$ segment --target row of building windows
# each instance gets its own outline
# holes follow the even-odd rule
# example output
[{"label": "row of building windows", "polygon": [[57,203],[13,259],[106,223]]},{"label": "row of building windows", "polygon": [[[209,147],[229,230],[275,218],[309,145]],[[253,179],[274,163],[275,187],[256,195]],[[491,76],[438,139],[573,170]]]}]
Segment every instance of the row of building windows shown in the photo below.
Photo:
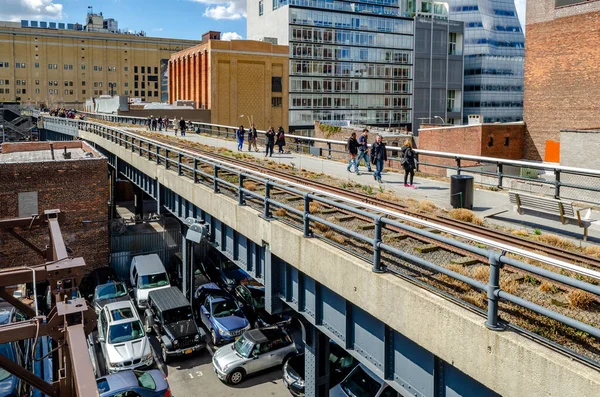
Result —
[{"label": "row of building windows", "polygon": [[499,47],[520,48],[524,48],[524,42],[519,42],[501,41],[484,38],[478,38],[474,39],[466,39],[464,44],[488,44],[492,46]]},{"label": "row of building windows", "polygon": [[0,88],[0,94],[5,94],[3,93],[10,94],[10,90],[9,88],[3,89],[5,88]]},{"label": "row of building windows", "polygon": [[[399,9],[397,5],[397,1],[393,1],[396,5],[383,4],[369,1],[367,2],[362,2],[358,1],[354,2],[330,0],[284,0],[285,4],[289,4],[291,6],[295,6],[334,10],[338,11],[359,12],[365,12],[374,14],[398,16],[399,12]],[[275,10],[281,6],[281,0],[273,0],[273,9]]]},{"label": "row of building windows", "polygon": [[[138,68],[138,66],[134,66],[134,73],[138,74],[138,70],[139,70],[141,70],[141,73],[146,73],[151,74],[152,72],[152,68],[151,66],[143,67],[145,66],[140,66],[139,69]],[[154,73],[152,74],[158,74],[158,67],[154,67]]]},{"label": "row of building windows", "polygon": [[523,108],[523,101],[464,101],[464,108],[482,108],[489,107],[493,108],[502,107],[510,107]]},{"label": "row of building windows", "polygon": [[292,60],[290,69],[292,75],[298,74],[340,76],[359,77],[375,77],[390,78],[407,79],[411,78],[411,66],[402,66],[374,64],[334,62],[320,61],[314,61]]},{"label": "row of building windows", "polygon": [[[474,12],[479,10],[479,9],[477,5],[467,5],[463,6],[454,6],[450,7],[450,12]],[[517,14],[513,11],[497,9],[493,9],[494,15],[501,16],[508,16],[513,17]]]},{"label": "row of building windows", "polygon": [[291,58],[300,58],[329,59],[352,61],[365,62],[393,63],[398,64],[411,64],[411,57],[412,53],[408,51],[374,48],[362,48],[342,46],[332,46],[316,44],[296,43],[292,43],[291,48]]},{"label": "row of building windows", "polygon": [[290,9],[290,24],[309,25],[369,31],[403,34],[413,34],[413,21],[408,19],[390,18],[349,14],[344,14],[326,11],[321,11],[305,9]]},{"label": "row of building windows", "polygon": [[523,77],[523,73],[516,73],[515,70],[509,69],[476,68],[474,69],[465,69],[465,76],[478,75],[497,75],[512,76]]},{"label": "row of building windows", "polygon": [[464,91],[471,91],[469,92],[478,91],[490,91],[513,92],[523,92],[523,86],[505,85],[464,85]]},{"label": "row of building windows", "polygon": [[[141,87],[137,81],[135,82],[134,83],[134,88],[137,89],[139,88],[144,89],[146,88],[146,84],[145,82],[141,82]],[[149,82],[147,85],[149,89],[152,88],[152,83]],[[157,89],[158,89],[158,84],[156,81],[154,84],[154,88]]]},{"label": "row of building windows", "polygon": [[333,94],[324,95],[324,94],[317,95],[303,94],[291,94],[290,99],[291,105],[290,109],[297,108],[314,108],[341,109],[346,108],[350,109],[403,108],[411,108],[411,96],[369,95],[371,96],[359,95]]},{"label": "row of building windows", "polygon": [[368,47],[401,48],[412,49],[412,36],[389,34],[374,33],[361,31],[353,31],[311,27],[291,27],[291,37],[290,41],[301,41],[319,43],[327,43]]},{"label": "row of building windows", "polygon": [[410,81],[381,80],[369,79],[332,79],[306,78],[292,77],[290,80],[290,92],[324,92],[368,94],[410,94],[412,91],[412,85]]},{"label": "row of building windows", "polygon": [[347,120],[354,124],[383,124],[392,123],[396,124],[401,123],[411,123],[411,110],[373,110],[347,109],[345,110],[298,110],[290,111],[290,125],[314,125],[314,120],[325,121],[342,121]]}]

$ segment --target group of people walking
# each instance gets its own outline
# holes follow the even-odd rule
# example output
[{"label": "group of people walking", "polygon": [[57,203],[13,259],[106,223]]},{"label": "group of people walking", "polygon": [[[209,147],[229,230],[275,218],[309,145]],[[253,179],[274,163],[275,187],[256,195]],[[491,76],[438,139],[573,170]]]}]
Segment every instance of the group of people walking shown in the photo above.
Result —
[{"label": "group of people walking", "polygon": [[[272,126],[265,132],[265,142],[266,148],[265,153],[265,157],[272,157],[274,146],[277,145],[279,154],[285,153],[283,148],[286,144],[285,137],[285,132],[282,126],[279,127],[276,134]],[[253,123],[248,130],[248,151],[252,151],[252,147],[257,153],[259,150],[257,144],[257,140],[258,136],[257,131]],[[246,132],[243,125],[241,125],[236,132],[237,144],[238,151],[242,151]]]},{"label": "group of people walking", "polygon": [[[379,134],[376,139],[369,149],[368,140],[368,135],[369,131],[365,128],[358,139],[354,131],[348,140],[347,145],[349,156],[349,162],[347,168],[349,173],[353,167],[355,174],[360,175],[359,166],[363,159],[366,164],[368,172],[373,172],[373,178],[380,183],[382,182],[381,175],[383,171],[385,162],[388,160],[386,146]],[[404,187],[416,188],[413,183],[415,166],[415,155],[410,140],[406,140],[402,148],[402,153],[401,164],[405,172],[404,183]],[[375,171],[372,170],[371,164],[375,166]]]},{"label": "group of people walking", "polygon": [[170,121],[166,115],[162,118],[151,115],[146,120],[146,131],[163,131],[168,132],[170,125],[172,125],[174,132],[175,136],[177,136],[177,132],[179,129],[181,136],[185,136],[186,131],[190,123],[185,121],[182,117],[179,120],[176,118]]}]

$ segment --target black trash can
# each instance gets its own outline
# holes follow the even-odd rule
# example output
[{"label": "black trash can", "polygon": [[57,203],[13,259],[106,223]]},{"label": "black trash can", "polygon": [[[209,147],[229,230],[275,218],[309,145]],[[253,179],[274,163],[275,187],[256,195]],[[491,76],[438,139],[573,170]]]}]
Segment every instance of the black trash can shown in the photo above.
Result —
[{"label": "black trash can", "polygon": [[472,210],[473,206],[474,186],[474,180],[473,176],[465,175],[451,175],[450,203],[453,208],[463,208]]}]

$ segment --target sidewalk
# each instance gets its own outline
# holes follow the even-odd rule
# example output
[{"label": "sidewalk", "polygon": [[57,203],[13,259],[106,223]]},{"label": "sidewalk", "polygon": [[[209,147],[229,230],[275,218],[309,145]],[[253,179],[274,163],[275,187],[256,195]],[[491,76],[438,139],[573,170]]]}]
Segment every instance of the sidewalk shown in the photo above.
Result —
[{"label": "sidewalk", "polygon": [[[490,212],[505,210],[509,211],[493,217],[486,218],[487,222],[517,229],[525,228],[531,230],[538,229],[544,232],[556,234],[569,239],[578,245],[600,244],[600,232],[589,229],[588,243],[582,241],[583,237],[583,229],[573,225],[563,225],[559,222],[516,213],[509,204],[507,191],[493,191],[476,188],[474,194],[474,203],[473,212],[481,217]],[[430,201],[440,208],[451,209],[450,200],[450,183],[426,178],[414,177],[415,189],[404,187],[404,174],[400,172],[389,172],[384,170],[382,177],[382,184],[385,189],[393,191],[398,196],[408,197],[418,200],[426,200]],[[318,173],[325,173],[334,177],[355,181],[365,185],[371,185],[375,190],[379,185],[364,165],[359,167],[360,175],[346,171],[347,164],[299,153],[278,154],[275,146],[273,156],[269,159],[282,164],[292,165],[296,168],[303,168]],[[190,132],[184,137],[176,136],[187,140],[215,147],[222,147],[237,152],[237,142],[206,136]],[[265,158],[265,149],[259,147],[260,152],[247,152],[247,141],[244,141],[244,153],[260,158]],[[165,132],[154,132],[173,137],[173,131]],[[132,131],[145,131],[145,128],[126,128]]]}]

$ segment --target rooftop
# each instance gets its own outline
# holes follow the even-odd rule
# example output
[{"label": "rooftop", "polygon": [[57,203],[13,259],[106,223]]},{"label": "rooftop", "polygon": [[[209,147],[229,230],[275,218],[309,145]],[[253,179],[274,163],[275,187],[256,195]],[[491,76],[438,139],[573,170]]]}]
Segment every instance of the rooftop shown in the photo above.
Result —
[{"label": "rooftop", "polygon": [[0,164],[5,163],[21,163],[42,162],[65,161],[79,161],[83,160],[103,158],[102,155],[86,143],[79,141],[70,141],[68,142],[33,142],[11,143],[3,143],[1,147],[0,160]]},{"label": "rooftop", "polygon": [[189,306],[190,304],[186,298],[180,290],[176,286],[167,288],[150,291],[148,296],[161,311],[165,311],[182,307]]}]

